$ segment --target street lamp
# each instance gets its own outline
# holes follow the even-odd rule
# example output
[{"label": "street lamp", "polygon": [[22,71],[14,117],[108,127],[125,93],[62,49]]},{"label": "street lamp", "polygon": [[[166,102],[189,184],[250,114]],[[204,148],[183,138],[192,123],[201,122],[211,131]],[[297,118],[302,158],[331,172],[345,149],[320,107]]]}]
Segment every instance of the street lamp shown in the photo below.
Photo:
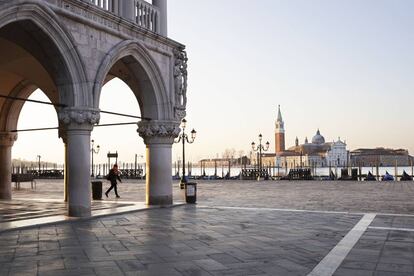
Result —
[{"label": "street lamp", "polygon": [[265,148],[262,144],[262,134],[259,134],[259,144],[256,148],[256,144],[253,142],[251,143],[253,152],[259,152],[258,164],[259,170],[259,176],[258,176],[260,179],[262,167],[262,151],[267,151],[269,148],[270,143],[267,141],[265,145],[267,146]]},{"label": "street lamp", "polygon": [[94,177],[94,154],[98,154],[100,149],[100,147],[98,144],[96,148],[94,146],[94,140],[91,140],[91,162],[92,170],[91,177]]},{"label": "street lamp", "polygon": [[184,189],[185,185],[186,182],[187,184],[187,180],[185,176],[185,142],[189,143],[189,144],[193,143],[196,137],[196,131],[193,129],[191,132],[191,139],[190,141],[187,134],[185,134],[185,130],[187,121],[184,119],[183,118],[181,126],[182,132],[179,136],[178,140],[174,141],[176,143],[182,142],[182,151],[183,159],[182,174],[180,184],[180,188],[183,189]]}]

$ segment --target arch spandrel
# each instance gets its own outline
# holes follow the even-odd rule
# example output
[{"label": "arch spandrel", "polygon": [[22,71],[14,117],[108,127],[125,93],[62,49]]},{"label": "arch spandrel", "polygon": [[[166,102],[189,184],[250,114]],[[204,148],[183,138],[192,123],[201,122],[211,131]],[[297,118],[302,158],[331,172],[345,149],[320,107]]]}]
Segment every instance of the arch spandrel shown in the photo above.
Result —
[{"label": "arch spandrel", "polygon": [[[134,40],[126,40],[113,47],[111,51],[104,58],[98,70],[94,88],[94,106],[98,108],[101,90],[109,75],[120,78],[130,86],[138,100],[141,110],[142,116],[150,118],[154,120],[174,120],[172,101],[168,91],[168,84],[164,78],[158,66],[146,48],[138,42]],[[124,73],[121,68],[129,71]]]}]

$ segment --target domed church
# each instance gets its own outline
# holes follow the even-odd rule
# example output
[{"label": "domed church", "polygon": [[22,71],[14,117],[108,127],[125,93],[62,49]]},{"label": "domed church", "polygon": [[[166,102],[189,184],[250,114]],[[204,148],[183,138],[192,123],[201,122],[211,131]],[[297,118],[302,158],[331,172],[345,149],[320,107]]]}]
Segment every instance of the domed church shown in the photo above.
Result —
[{"label": "domed church", "polygon": [[277,121],[276,120],[275,137],[276,161],[277,166],[290,168],[314,166],[320,167],[331,166],[346,166],[348,163],[348,152],[346,148],[346,143],[339,138],[337,141],[330,142],[326,142],[324,137],[318,128],[310,143],[308,142],[308,138],[306,137],[303,144],[299,144],[299,140],[297,136],[295,140],[295,145],[285,150],[285,136],[284,123],[281,115],[280,106],[279,107]]}]

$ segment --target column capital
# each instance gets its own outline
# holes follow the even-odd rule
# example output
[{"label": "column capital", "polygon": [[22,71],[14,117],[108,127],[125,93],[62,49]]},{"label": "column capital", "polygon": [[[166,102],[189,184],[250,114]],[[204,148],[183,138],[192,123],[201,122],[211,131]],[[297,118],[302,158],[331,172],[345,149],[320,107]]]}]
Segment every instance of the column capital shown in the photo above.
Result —
[{"label": "column capital", "polygon": [[0,146],[13,146],[14,142],[16,141],[18,136],[17,133],[11,132],[0,132]]},{"label": "column capital", "polygon": [[66,144],[67,142],[67,130],[66,126],[60,123],[59,125],[58,132],[58,137],[62,139],[63,143]]},{"label": "column capital", "polygon": [[141,121],[138,123],[138,127],[137,131],[144,140],[145,144],[173,144],[174,140],[178,136],[180,132],[180,127],[179,129],[180,121],[175,121],[153,120],[151,121]]},{"label": "column capital", "polygon": [[58,113],[59,123],[62,128],[66,130],[87,130],[91,131],[93,129],[93,125],[99,123],[100,117],[100,110],[92,108],[84,107],[70,107],[68,108],[62,108]]}]

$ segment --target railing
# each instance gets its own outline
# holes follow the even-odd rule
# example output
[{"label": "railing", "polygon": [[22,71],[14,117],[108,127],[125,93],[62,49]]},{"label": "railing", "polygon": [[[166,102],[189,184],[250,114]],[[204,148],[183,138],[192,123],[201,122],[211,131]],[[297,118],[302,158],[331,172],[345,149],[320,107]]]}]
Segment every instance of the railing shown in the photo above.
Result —
[{"label": "railing", "polygon": [[118,3],[118,1],[116,0],[89,0],[89,2],[106,10],[113,12],[115,12],[115,9],[114,9]]},{"label": "railing", "polygon": [[159,34],[160,32],[160,12],[158,8],[151,4],[143,0],[85,0],[103,9],[116,14],[135,23],[143,28]]},{"label": "railing", "polygon": [[140,26],[147,29],[157,33],[159,33],[160,20],[160,16],[159,11],[156,7],[142,0],[134,0],[135,14],[134,13],[135,22]]}]

